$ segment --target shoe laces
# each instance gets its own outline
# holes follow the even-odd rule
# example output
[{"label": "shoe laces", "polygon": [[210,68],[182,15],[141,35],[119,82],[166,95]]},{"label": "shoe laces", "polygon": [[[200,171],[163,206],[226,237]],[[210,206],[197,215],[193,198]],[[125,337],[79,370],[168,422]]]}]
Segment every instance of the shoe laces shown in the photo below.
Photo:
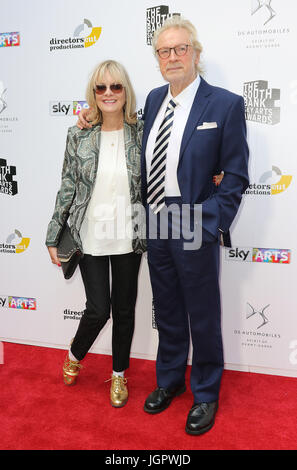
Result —
[{"label": "shoe laces", "polygon": [[79,363],[79,361],[74,361],[69,358],[69,355],[65,362],[65,365],[67,368],[72,367],[76,367],[80,369],[83,367],[82,364]]},{"label": "shoe laces", "polygon": [[127,378],[121,377],[123,376],[112,375],[111,378],[106,380],[105,382],[113,381],[113,387],[115,392],[121,391],[123,387],[123,385],[126,385],[127,383]]}]

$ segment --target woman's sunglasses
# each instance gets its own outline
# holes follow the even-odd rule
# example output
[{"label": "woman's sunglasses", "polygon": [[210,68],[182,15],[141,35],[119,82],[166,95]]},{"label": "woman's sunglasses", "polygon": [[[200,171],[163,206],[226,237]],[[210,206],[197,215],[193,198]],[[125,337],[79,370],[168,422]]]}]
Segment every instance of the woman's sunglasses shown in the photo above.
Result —
[{"label": "woman's sunglasses", "polygon": [[113,84],[109,86],[103,85],[95,85],[95,87],[94,92],[99,95],[101,95],[105,93],[108,87],[113,93],[114,93],[118,94],[122,92],[123,88],[123,85],[121,84]]}]

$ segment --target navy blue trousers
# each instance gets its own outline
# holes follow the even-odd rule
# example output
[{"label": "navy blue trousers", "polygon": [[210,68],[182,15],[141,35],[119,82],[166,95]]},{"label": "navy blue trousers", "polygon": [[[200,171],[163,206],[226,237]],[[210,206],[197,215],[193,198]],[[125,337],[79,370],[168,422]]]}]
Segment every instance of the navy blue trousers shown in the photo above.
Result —
[{"label": "navy blue trousers", "polygon": [[[183,237],[176,239],[171,235],[173,222],[169,219],[169,236],[166,240],[159,237],[155,239],[148,238],[148,260],[159,339],[156,367],[157,377],[157,383],[159,387],[170,388],[183,384],[185,380],[185,374],[189,353],[190,337],[192,341],[191,389],[194,397],[194,403],[218,401],[221,378],[224,367],[221,327],[221,316],[219,278],[219,241],[209,234],[203,236],[203,242],[199,249],[185,250]],[[174,203],[181,204],[180,198],[166,198],[166,205]]]}]

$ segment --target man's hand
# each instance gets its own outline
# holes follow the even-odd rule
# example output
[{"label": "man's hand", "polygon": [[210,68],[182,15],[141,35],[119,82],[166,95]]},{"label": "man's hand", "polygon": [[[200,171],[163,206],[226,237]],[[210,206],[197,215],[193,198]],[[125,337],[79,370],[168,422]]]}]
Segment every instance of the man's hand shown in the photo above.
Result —
[{"label": "man's hand", "polygon": [[76,124],[80,129],[91,128],[92,128],[92,126],[87,120],[89,112],[89,109],[85,109],[81,110],[78,116],[78,120]]},{"label": "man's hand", "polygon": [[58,265],[59,267],[61,266],[60,261],[57,255],[57,248],[55,247],[48,247],[48,249],[52,263]]}]

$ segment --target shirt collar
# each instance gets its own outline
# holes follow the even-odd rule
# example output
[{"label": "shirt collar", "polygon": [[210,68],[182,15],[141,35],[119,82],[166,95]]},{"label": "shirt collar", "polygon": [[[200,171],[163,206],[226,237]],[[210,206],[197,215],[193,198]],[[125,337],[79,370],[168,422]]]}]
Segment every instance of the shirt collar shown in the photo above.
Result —
[{"label": "shirt collar", "polygon": [[191,106],[200,84],[201,80],[200,76],[198,75],[193,82],[192,82],[180,93],[175,97],[173,98],[170,91],[170,86],[168,86],[168,100],[169,102],[171,98],[172,99],[181,106],[184,107]]}]

